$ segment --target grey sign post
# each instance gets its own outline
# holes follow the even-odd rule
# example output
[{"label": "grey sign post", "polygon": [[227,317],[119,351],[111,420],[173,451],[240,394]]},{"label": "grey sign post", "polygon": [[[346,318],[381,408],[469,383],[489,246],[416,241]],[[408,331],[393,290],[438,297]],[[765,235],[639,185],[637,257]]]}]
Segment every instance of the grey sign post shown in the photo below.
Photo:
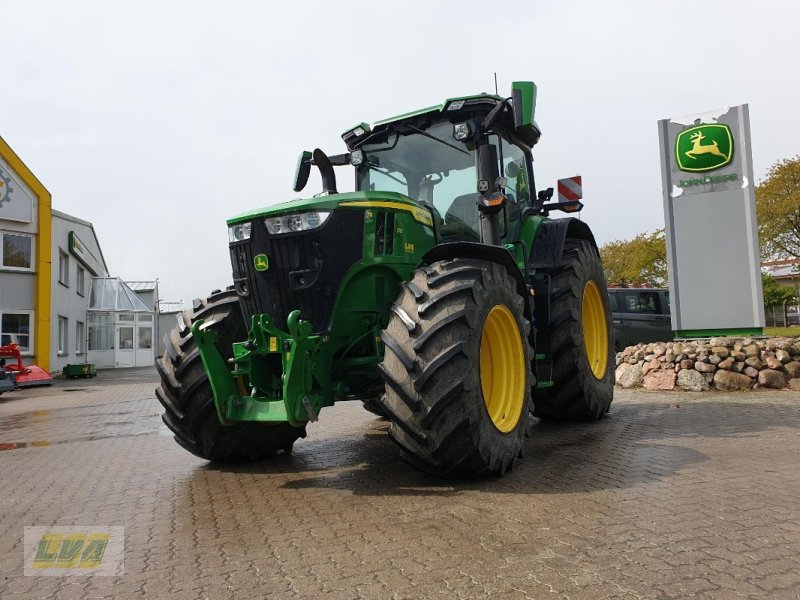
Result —
[{"label": "grey sign post", "polygon": [[672,326],[676,337],[704,337],[730,335],[757,335],[763,333],[764,315],[753,179],[748,105],[742,105],[715,111],[658,121],[659,130]]}]

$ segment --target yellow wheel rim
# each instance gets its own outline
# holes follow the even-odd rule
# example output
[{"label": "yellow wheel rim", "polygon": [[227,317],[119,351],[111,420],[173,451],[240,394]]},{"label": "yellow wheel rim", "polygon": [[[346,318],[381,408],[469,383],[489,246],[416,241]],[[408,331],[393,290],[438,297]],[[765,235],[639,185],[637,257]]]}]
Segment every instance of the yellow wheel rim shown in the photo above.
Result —
[{"label": "yellow wheel rim", "polygon": [[587,358],[592,372],[596,379],[602,379],[606,372],[608,360],[608,334],[605,309],[600,291],[596,283],[590,280],[585,285],[582,301],[582,321],[583,335]]},{"label": "yellow wheel rim", "polygon": [[480,374],[483,396],[487,411],[495,427],[503,433],[511,432],[516,426],[521,416],[525,395],[526,367],[521,335],[515,317],[506,306],[496,305],[490,311],[484,324],[480,348]]}]

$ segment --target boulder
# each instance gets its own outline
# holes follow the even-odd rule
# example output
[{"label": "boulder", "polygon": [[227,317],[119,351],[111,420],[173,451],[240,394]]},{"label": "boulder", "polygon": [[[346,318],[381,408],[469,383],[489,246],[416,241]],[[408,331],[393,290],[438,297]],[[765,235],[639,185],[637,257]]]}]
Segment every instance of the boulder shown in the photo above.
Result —
[{"label": "boulder", "polygon": [[787,374],[790,378],[800,378],[800,362],[796,361],[790,361],[783,366]]},{"label": "boulder", "polygon": [[758,378],[759,370],[753,367],[748,366],[744,369],[743,373],[748,376],[754,379]]},{"label": "boulder", "polygon": [[722,360],[722,358],[715,354],[713,354],[708,357],[708,362],[713,365],[718,365]]},{"label": "boulder", "polygon": [[619,384],[620,383],[620,379],[622,375],[630,366],[628,363],[623,363],[616,368],[615,373],[615,383]]},{"label": "boulder", "polygon": [[677,374],[677,384],[681,389],[689,391],[706,391],[709,389],[709,385],[702,373],[689,369],[684,369]]},{"label": "boulder", "polygon": [[681,369],[691,369],[694,365],[694,361],[693,361],[689,359],[685,359],[681,360],[680,365]]},{"label": "boulder", "polygon": [[644,377],[644,388],[650,390],[662,390],[666,391],[675,389],[676,375],[673,371],[662,371],[664,370],[651,372]]},{"label": "boulder", "polygon": [[746,366],[744,362],[734,362],[734,364],[732,368],[732,370],[738,373],[742,373],[745,369]]},{"label": "boulder", "polygon": [[653,353],[656,357],[665,355],[667,350],[667,349],[665,345],[661,344],[656,344],[653,349]]},{"label": "boulder", "polygon": [[661,367],[661,363],[657,359],[653,359],[652,361],[644,363],[642,366],[642,371],[643,375],[647,375],[651,371],[659,369]]},{"label": "boulder", "polygon": [[727,358],[721,361],[717,364],[718,369],[728,371],[732,370],[734,363],[733,358]]},{"label": "boulder", "polygon": [[628,389],[642,386],[644,377],[642,367],[638,365],[630,365],[623,371],[618,380],[619,385],[623,388]]},{"label": "boulder", "polygon": [[766,358],[766,365],[768,369],[777,370],[783,370],[784,368],[783,363],[775,357],[770,356]]},{"label": "boulder", "polygon": [[766,369],[758,373],[758,382],[760,386],[777,389],[782,389],[786,387],[787,383],[787,379],[784,373],[770,369]]},{"label": "boulder", "polygon": [[738,362],[744,362],[747,357],[743,352],[734,352],[731,354],[731,358]]},{"label": "boulder", "polygon": [[753,343],[750,344],[742,348],[742,352],[748,357],[757,357],[760,351],[757,345]]},{"label": "boulder", "polygon": [[775,357],[783,364],[790,362],[791,358],[789,353],[783,349],[778,349],[775,353]]},{"label": "boulder", "polygon": [[745,360],[745,364],[749,367],[754,368],[758,370],[762,369],[764,365],[758,357],[754,356],[750,356]]},{"label": "boulder", "polygon": [[718,370],[714,375],[713,383],[717,389],[724,391],[738,391],[752,388],[754,384],[754,380],[745,375],[730,371],[724,370]]},{"label": "boulder", "polygon": [[694,365],[695,370],[701,373],[712,373],[716,371],[717,367],[713,364],[697,361]]},{"label": "boulder", "polygon": [[793,378],[789,380],[788,384],[788,388],[791,390],[800,392],[800,378]]},{"label": "boulder", "polygon": [[730,353],[727,347],[723,346],[712,346],[712,353],[717,356],[723,359],[728,357]]}]

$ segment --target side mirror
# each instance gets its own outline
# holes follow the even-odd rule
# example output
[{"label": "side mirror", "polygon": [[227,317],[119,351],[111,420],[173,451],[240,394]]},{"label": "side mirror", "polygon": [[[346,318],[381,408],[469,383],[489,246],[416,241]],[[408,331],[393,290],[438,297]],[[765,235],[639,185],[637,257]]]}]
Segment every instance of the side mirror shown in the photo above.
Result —
[{"label": "side mirror", "polygon": [[533,123],[535,110],[537,90],[535,83],[528,81],[512,82],[512,96],[514,123],[517,129],[531,126]]},{"label": "side mirror", "polygon": [[312,153],[308,151],[303,151],[300,155],[297,162],[294,180],[293,190],[296,192],[302,191],[306,185],[310,175],[311,165]]}]

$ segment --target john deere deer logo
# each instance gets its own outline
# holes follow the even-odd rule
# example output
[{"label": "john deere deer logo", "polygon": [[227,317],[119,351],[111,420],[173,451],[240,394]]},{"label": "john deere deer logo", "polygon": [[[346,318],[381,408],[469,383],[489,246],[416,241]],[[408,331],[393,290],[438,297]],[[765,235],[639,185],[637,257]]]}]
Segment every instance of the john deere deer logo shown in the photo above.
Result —
[{"label": "john deere deer logo", "polygon": [[260,272],[268,270],[269,266],[269,262],[268,257],[264,254],[257,254],[253,260],[255,269]]},{"label": "john deere deer logo", "polygon": [[689,128],[676,136],[675,157],[679,170],[691,172],[703,172],[718,169],[730,163],[733,156],[733,140],[730,129],[726,124],[708,124]]}]

